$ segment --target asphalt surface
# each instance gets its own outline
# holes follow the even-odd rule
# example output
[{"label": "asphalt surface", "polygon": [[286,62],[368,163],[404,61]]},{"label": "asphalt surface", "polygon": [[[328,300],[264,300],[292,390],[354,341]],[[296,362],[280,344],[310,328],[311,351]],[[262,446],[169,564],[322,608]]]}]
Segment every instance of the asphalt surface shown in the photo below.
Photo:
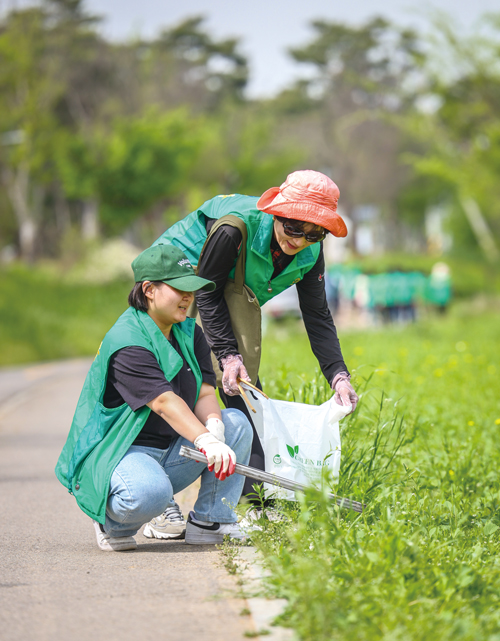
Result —
[{"label": "asphalt surface", "polygon": [[[137,535],[138,550],[118,553],[101,551],[96,544],[92,523],[56,478],[53,470],[65,440],[80,391],[91,361],[85,359],[0,371],[0,638],[4,641],[41,641],[59,639],[105,641],[193,640],[208,641],[245,639],[244,631],[254,631],[253,618],[240,613],[248,604],[237,596],[236,578],[226,572],[220,552],[213,546],[189,546],[181,541],[156,541]],[[177,497],[185,515],[193,503],[197,488],[192,486]]]}]

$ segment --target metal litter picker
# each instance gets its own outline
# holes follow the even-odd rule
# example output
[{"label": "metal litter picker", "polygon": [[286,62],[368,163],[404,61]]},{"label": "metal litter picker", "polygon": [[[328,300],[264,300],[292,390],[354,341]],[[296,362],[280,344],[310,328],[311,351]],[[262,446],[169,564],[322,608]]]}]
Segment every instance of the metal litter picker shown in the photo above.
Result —
[{"label": "metal litter picker", "polygon": [[[252,467],[236,463],[235,470],[238,474],[280,487],[290,490],[303,492],[307,489],[305,485],[266,472]],[[366,506],[359,502],[347,498],[343,498],[329,492],[328,496],[336,502],[339,507],[344,508],[351,509],[357,512],[361,513]],[[207,458],[203,453],[185,446],[181,446],[180,451],[180,455],[195,461],[207,464]]]}]

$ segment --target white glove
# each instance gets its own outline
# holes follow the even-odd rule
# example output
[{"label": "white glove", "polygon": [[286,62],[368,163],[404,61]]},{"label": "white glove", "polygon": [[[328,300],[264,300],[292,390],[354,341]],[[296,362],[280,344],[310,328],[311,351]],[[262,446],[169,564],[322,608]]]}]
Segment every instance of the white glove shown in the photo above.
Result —
[{"label": "white glove", "polygon": [[220,441],[225,444],[225,428],[224,424],[221,419],[215,418],[209,418],[205,424],[206,429],[212,434]]},{"label": "white glove", "polygon": [[218,480],[224,480],[229,476],[235,472],[236,454],[224,443],[219,440],[210,432],[206,432],[197,437],[194,442],[195,447],[206,455],[208,462],[208,467],[209,471],[215,470],[215,475]]}]

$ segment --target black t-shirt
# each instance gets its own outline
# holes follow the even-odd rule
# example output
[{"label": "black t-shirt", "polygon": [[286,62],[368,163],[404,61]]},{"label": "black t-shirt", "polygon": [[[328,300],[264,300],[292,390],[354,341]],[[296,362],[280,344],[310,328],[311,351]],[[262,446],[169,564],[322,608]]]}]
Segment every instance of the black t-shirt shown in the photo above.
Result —
[{"label": "black t-shirt", "polygon": [[[134,346],[124,348],[114,353],[110,359],[105,393],[103,403],[108,408],[118,407],[125,402],[135,411],[165,392],[171,391],[183,399],[192,411],[194,409],[196,397],[196,381],[194,375],[186,361],[175,338],[171,333],[170,343],[183,359],[183,364],[180,371],[171,381],[167,380],[154,354],[145,348]],[[159,415],[152,410],[143,428],[134,442],[135,445],[143,445],[166,450],[173,437],[179,436],[177,432]],[[210,350],[200,327],[195,325],[194,352],[202,374],[202,380],[215,388],[216,380],[211,361]]]},{"label": "black t-shirt", "polygon": [[[232,354],[238,353],[238,345],[233,332],[228,309],[224,297],[224,290],[228,276],[235,263],[242,240],[241,232],[237,228],[227,225],[221,225],[208,242],[198,264],[198,275],[216,283],[216,288],[213,292],[197,291],[195,295],[207,340],[217,359]],[[335,326],[327,303],[324,278],[325,265],[322,242],[320,252],[315,264],[296,285],[302,316],[312,349],[326,378],[330,384],[337,373],[348,370],[343,358]],[[295,258],[280,251],[279,244],[273,238],[270,248],[274,268],[273,279]],[[208,234],[215,221],[207,219],[206,228]]]}]

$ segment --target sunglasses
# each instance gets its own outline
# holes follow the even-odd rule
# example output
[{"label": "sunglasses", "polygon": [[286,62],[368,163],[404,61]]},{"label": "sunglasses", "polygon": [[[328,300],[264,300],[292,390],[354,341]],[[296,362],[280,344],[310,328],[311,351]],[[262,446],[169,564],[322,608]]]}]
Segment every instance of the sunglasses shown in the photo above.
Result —
[{"label": "sunglasses", "polygon": [[275,217],[283,226],[284,231],[287,236],[294,238],[299,238],[304,237],[307,242],[312,243],[319,242],[325,239],[328,231],[324,229],[317,231],[305,232],[300,228],[301,222],[294,224],[288,219],[286,219],[279,217]]}]

